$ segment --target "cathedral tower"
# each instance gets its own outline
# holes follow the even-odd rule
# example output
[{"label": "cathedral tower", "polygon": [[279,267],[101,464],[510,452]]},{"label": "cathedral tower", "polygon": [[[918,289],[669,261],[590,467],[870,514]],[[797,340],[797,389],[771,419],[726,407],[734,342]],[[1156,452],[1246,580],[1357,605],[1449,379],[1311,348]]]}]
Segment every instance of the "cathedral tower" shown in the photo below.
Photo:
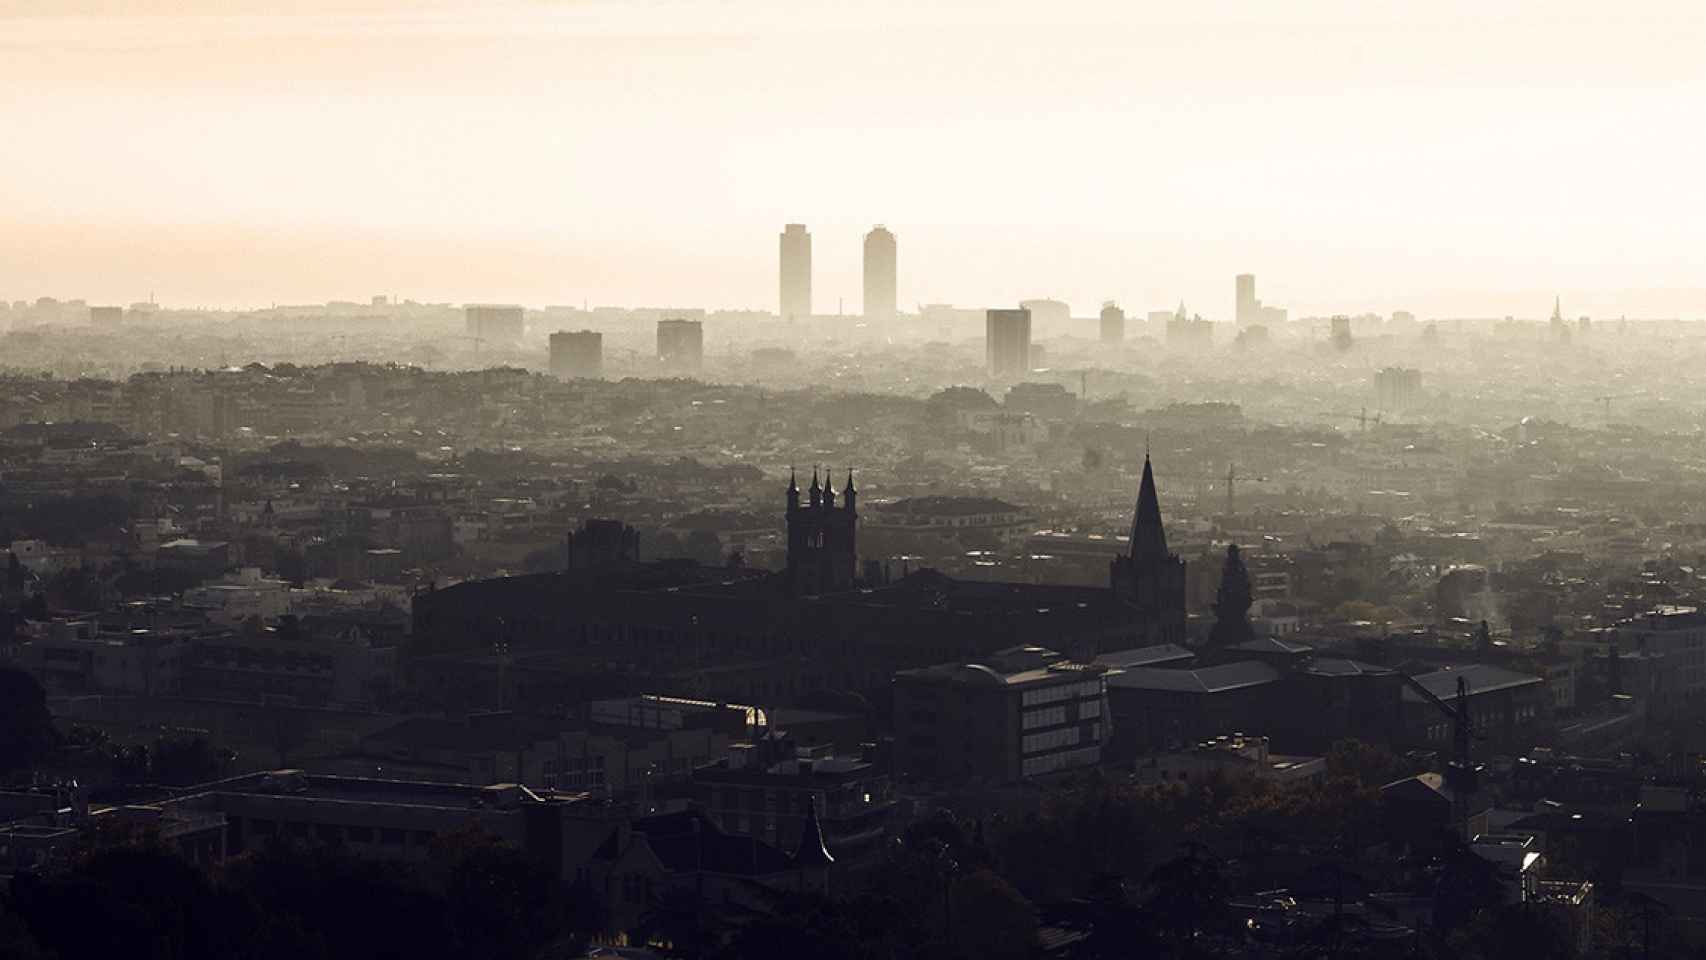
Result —
[{"label": "cathedral tower", "polygon": [[786,492],[787,510],[787,578],[791,590],[797,595],[813,595],[846,591],[855,586],[856,563],[857,493],[850,470],[839,506],[835,501],[833,481],[827,477],[821,487],[815,467],[808,502],[802,505],[796,479],[791,471],[789,487]]}]

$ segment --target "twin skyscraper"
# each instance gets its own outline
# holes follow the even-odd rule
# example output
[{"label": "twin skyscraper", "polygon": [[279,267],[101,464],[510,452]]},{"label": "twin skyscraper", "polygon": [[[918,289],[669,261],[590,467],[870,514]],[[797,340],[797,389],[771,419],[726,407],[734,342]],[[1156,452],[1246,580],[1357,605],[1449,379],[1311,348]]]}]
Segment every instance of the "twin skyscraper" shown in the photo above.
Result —
[{"label": "twin skyscraper", "polygon": [[[787,224],[779,237],[779,313],[784,320],[804,319],[812,316],[812,236],[803,224]],[[889,320],[897,315],[897,246],[894,234],[879,224],[865,235],[863,251],[863,316],[872,320]]]}]

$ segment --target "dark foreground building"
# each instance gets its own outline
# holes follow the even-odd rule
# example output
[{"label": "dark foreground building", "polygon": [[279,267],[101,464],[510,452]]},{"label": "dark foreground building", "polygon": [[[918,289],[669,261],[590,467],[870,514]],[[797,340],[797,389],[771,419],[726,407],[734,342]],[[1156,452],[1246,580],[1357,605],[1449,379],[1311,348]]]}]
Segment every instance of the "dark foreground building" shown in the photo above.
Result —
[{"label": "dark foreground building", "polygon": [[637,562],[629,550],[596,551],[604,562],[587,562],[580,533],[575,542],[577,561],[569,571],[466,583],[416,596],[410,669],[421,690],[522,708],[575,702],[579,698],[644,691],[776,705],[825,689],[886,698],[891,675],[898,670],[971,660],[999,650],[1035,644],[1086,661],[1100,652],[1184,639],[1184,562],[1167,552],[1153,473],[1146,459],[1133,527],[1132,554],[1114,561],[1111,589],[958,580],[926,569],[894,580],[860,580],[857,551],[858,495],[850,475],[840,494],[816,477],[804,494],[792,478],[785,493],[788,555],[782,572],[704,566],[688,561]]}]

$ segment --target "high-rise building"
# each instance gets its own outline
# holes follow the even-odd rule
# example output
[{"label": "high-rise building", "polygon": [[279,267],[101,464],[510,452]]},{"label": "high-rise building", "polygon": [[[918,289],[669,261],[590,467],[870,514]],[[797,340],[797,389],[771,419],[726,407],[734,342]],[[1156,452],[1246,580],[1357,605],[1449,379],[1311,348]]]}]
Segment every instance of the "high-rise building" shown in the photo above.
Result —
[{"label": "high-rise building", "polygon": [[811,237],[804,224],[787,224],[779,239],[780,269],[780,315],[784,320],[803,319],[812,315],[812,260]]},{"label": "high-rise building", "polygon": [[658,357],[666,368],[679,371],[698,371],[703,365],[703,329],[700,321],[679,319],[663,319],[657,323],[657,341]]},{"label": "high-rise building", "polygon": [[897,246],[894,234],[881,225],[877,225],[865,236],[863,257],[864,281],[863,311],[865,318],[872,320],[891,320],[897,315]]},{"label": "high-rise building", "polygon": [[1240,274],[1235,277],[1235,320],[1237,325],[1241,327],[1261,321],[1261,309],[1255,293],[1255,276],[1251,274]]},{"label": "high-rise building", "polygon": [[513,305],[486,305],[470,304],[465,306],[466,335],[482,341],[517,341],[523,338],[525,327],[524,308]]},{"label": "high-rise building", "polygon": [[1014,309],[991,309],[986,311],[986,350],[989,375],[996,378],[1021,378],[1029,372],[1031,360],[1031,313],[1027,308]]},{"label": "high-rise building", "polygon": [[549,339],[549,366],[552,376],[562,379],[596,379],[602,377],[602,333],[588,330],[570,332],[564,331],[554,332]]},{"label": "high-rise building", "polygon": [[1414,405],[1419,400],[1422,384],[1422,375],[1420,371],[1412,368],[1386,367],[1374,375],[1374,382],[1378,410],[1382,412],[1402,412]]},{"label": "high-rise building", "polygon": [[1125,314],[1123,310],[1110,300],[1102,306],[1100,317],[1100,338],[1103,343],[1115,344],[1123,342],[1125,338]]}]

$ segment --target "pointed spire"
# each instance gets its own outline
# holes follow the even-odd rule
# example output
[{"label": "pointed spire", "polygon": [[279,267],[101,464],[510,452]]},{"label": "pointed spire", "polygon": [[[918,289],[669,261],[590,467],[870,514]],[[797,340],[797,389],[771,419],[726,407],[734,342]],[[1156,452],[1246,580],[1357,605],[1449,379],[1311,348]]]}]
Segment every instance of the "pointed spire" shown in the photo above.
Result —
[{"label": "pointed spire", "polygon": [[788,492],[792,494],[798,494],[799,490],[797,483],[797,476],[796,469],[790,466],[790,479],[788,488]]},{"label": "pointed spire", "polygon": [[856,493],[853,477],[853,472],[850,467],[848,471],[846,484],[844,488],[844,494]]},{"label": "pointed spire", "polygon": [[1149,456],[1146,452],[1130,542],[1131,555],[1134,560],[1146,559],[1151,560],[1166,559],[1168,552],[1161,517],[1156,486]]},{"label": "pointed spire", "polygon": [[808,794],[808,808],[798,847],[793,858],[797,867],[827,867],[834,863],[834,857],[827,849],[818,816],[816,798],[815,794]]}]

